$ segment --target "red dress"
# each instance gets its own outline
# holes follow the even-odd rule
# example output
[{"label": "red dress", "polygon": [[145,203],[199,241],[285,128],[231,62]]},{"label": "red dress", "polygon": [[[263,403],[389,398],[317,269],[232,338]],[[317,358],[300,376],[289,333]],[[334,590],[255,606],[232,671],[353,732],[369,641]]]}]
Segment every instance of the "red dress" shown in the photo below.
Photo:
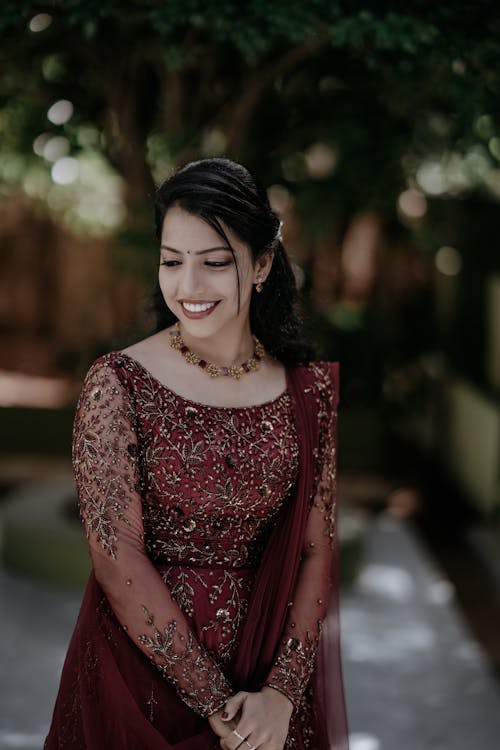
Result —
[{"label": "red dress", "polygon": [[[280,559],[272,559],[280,545],[272,539],[281,523],[291,523],[291,509],[299,482],[299,438],[289,373],[287,391],[271,401],[251,407],[215,407],[184,399],[154,378],[141,364],[126,354],[114,352],[95,360],[85,380],[76,412],[73,440],[73,461],[80,507],[93,565],[67,655],[45,749],[140,750],[206,750],[220,746],[206,719],[239,689],[256,690],[265,683],[286,694],[294,704],[286,748],[327,748],[324,721],[315,693],[314,675],[319,641],[331,590],[335,509],[335,424],[337,397],[337,364],[317,363],[301,368],[300,386],[315,397],[318,433],[310,448],[312,490],[304,512],[298,557],[290,540],[290,554],[298,559],[287,560],[286,536]],[[288,587],[293,596],[280,606],[271,586],[281,593]],[[262,581],[265,558],[268,578]],[[272,613],[273,599],[280,621]],[[341,673],[331,677],[341,682]]]}]

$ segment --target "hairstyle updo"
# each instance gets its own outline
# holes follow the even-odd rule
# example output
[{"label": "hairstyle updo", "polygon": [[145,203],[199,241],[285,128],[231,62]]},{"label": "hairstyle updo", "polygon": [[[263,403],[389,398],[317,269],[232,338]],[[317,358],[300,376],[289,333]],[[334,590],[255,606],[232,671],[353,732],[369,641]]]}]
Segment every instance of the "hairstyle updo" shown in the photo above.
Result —
[{"label": "hairstyle updo", "polygon": [[[209,158],[191,162],[180,168],[160,185],[155,196],[155,220],[157,239],[161,241],[163,223],[168,209],[175,205],[207,222],[224,240],[232,252],[237,274],[238,270],[234,250],[224,229],[229,228],[249,247],[254,263],[267,252],[274,257],[271,268],[260,294],[253,288],[250,306],[250,324],[252,332],[258,337],[270,355],[288,365],[303,363],[315,358],[315,350],[303,340],[301,330],[302,325],[295,277],[281,240],[280,221],[271,208],[266,191],[257,179],[242,165],[225,158]],[[177,318],[165,303],[158,283],[154,293],[152,306],[156,319],[156,332],[176,323]],[[239,305],[240,284],[238,276],[238,301]]]}]

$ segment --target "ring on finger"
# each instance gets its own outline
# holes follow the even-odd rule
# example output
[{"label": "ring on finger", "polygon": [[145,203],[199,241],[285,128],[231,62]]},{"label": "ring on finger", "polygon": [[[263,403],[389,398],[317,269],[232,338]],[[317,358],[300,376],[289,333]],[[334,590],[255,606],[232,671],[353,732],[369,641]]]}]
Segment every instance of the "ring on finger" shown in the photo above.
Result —
[{"label": "ring on finger", "polygon": [[255,746],[251,745],[246,739],[244,741],[247,745],[250,750],[255,750]]},{"label": "ring on finger", "polygon": [[233,733],[242,741],[246,741],[244,737],[235,730],[232,730],[232,734]]}]

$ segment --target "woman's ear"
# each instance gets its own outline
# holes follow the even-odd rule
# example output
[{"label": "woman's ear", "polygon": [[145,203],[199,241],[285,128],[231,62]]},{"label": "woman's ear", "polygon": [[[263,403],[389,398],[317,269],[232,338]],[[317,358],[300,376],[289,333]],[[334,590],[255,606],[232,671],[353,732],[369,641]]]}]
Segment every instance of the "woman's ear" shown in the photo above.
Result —
[{"label": "woman's ear", "polygon": [[265,280],[270,272],[274,257],[274,253],[272,252],[267,252],[258,258],[255,265],[255,269],[258,273],[259,277]]}]

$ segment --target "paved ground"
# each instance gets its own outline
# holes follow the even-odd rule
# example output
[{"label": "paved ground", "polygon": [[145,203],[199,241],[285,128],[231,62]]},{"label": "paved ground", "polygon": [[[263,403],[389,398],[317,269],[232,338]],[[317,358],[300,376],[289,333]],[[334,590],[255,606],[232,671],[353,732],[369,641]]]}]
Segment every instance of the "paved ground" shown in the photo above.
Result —
[{"label": "paved ground", "polygon": [[350,728],[356,741],[352,743],[352,750],[495,750],[499,747],[500,727],[500,692],[478,646],[471,638],[453,602],[453,588],[432,565],[406,523],[379,516],[369,532],[366,564],[356,585],[343,599],[343,641],[345,680],[350,718]]},{"label": "paved ground", "polygon": [[[356,585],[342,596],[342,616],[345,683],[350,718],[351,750],[497,750],[500,736],[500,694],[479,648],[472,640],[454,606],[452,587],[433,567],[405,522],[379,516],[369,528],[365,563]],[[0,615],[0,750],[41,748],[48,725],[67,643],[77,614],[80,597],[29,582],[5,571],[0,571],[0,594],[2,603]]]}]

